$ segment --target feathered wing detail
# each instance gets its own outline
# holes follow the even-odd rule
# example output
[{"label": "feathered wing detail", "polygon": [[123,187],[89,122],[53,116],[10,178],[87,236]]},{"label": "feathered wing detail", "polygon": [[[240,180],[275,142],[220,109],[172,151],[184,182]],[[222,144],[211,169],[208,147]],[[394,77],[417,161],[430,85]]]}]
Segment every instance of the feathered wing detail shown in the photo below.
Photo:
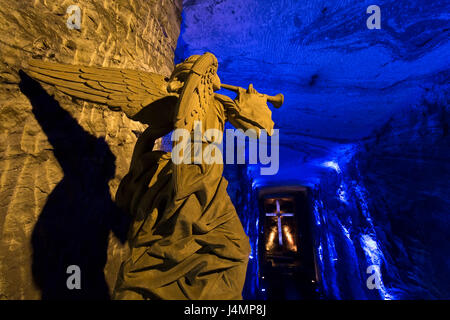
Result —
[{"label": "feathered wing detail", "polygon": [[133,119],[143,108],[156,101],[171,96],[177,97],[177,94],[167,92],[167,80],[164,76],[154,73],[124,69],[99,67],[76,66],[40,61],[42,60],[29,60],[29,66],[26,70],[30,76],[45,83],[53,85],[59,90],[71,96],[84,100],[109,106],[113,110],[122,110],[129,118]]},{"label": "feathered wing detail", "polygon": [[207,112],[209,104],[213,102],[214,94],[212,90],[212,85],[209,84],[206,75],[201,75],[203,76],[199,76],[199,81],[196,87],[192,88],[192,89],[188,87],[183,98],[186,99],[184,104],[180,104],[180,108],[177,114],[177,123],[180,125],[175,127],[179,128],[184,128],[191,132],[194,127],[194,121],[203,121]]},{"label": "feathered wing detail", "polygon": [[203,121],[208,110],[208,107],[211,106],[214,100],[213,79],[217,70],[217,59],[211,53],[206,53],[196,61],[185,83],[178,102],[178,108],[175,114],[175,128],[182,128],[192,132],[196,121]]}]

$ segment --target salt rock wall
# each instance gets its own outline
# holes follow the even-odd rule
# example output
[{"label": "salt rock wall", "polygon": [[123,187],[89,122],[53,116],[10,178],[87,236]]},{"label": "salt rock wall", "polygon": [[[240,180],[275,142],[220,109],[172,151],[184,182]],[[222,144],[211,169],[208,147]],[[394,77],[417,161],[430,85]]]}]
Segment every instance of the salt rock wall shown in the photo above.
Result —
[{"label": "salt rock wall", "polygon": [[[450,230],[448,211],[450,205],[449,188],[450,173],[449,98],[448,72],[444,72],[435,79],[435,83],[417,104],[405,108],[386,122],[365,141],[348,150],[326,175],[315,189],[314,210],[317,232],[316,247],[320,260],[323,288],[329,298],[360,299],[448,299],[450,295],[450,283],[447,275],[450,271],[450,254],[448,245]],[[368,278],[376,273],[369,266],[377,266],[379,278],[377,286],[372,286],[375,282]]]},{"label": "salt rock wall", "polygon": [[[48,87],[43,87],[19,72],[30,58],[73,64],[125,68],[148,71],[169,75],[173,67],[173,56],[178,36],[181,17],[181,0],[103,0],[99,1],[79,0],[64,1],[50,0],[0,0],[0,179],[0,299],[79,298],[108,299],[114,285],[119,266],[127,253],[125,239],[127,218],[117,209],[112,201],[121,178],[126,174],[134,145],[144,126],[104,107],[75,100]],[[79,265],[81,272],[81,290],[66,290],[67,265]],[[70,5],[78,5],[81,10],[81,29],[68,29],[66,22],[70,16],[65,12]]]}]

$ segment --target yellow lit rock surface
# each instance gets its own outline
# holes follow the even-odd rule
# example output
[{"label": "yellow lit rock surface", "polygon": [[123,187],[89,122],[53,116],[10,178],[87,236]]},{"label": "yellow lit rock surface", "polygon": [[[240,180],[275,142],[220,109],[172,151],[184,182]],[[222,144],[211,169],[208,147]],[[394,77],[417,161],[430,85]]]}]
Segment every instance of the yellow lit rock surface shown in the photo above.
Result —
[{"label": "yellow lit rock surface", "polygon": [[[49,201],[48,197],[60,186],[65,175],[61,161],[81,160],[98,164],[92,168],[103,168],[104,155],[95,152],[73,156],[69,152],[54,156],[56,151],[42,125],[55,119],[55,115],[45,114],[46,121],[40,123],[27,96],[20,91],[18,71],[26,66],[26,62],[31,58],[70,64],[123,68],[155,72],[169,76],[173,68],[173,55],[179,33],[181,6],[181,1],[157,0],[108,0],[96,1],[80,0],[68,1],[46,0],[20,0],[12,1],[0,0],[0,240],[0,299],[40,299],[41,293],[32,276],[33,248],[31,240],[35,225]],[[91,190],[80,190],[74,183],[72,193],[83,199],[83,192],[89,201],[108,201],[113,198],[121,180],[128,170],[132,152],[138,135],[145,129],[144,125],[129,119],[122,113],[111,111],[104,107],[72,99],[50,87],[44,87],[54,97],[62,109],[67,111],[76,122],[80,130],[96,141],[105,143],[106,152],[112,154],[114,172],[106,185],[107,197],[94,197]],[[104,272],[109,289],[113,289],[118,269],[127,253],[125,246],[109,231],[107,236],[107,260]],[[81,8],[81,30],[69,30],[65,23],[70,16],[65,11],[73,3]],[[64,191],[70,190],[70,183],[66,184]],[[63,135],[57,137],[58,142],[64,139]],[[68,137],[72,144],[77,139]],[[87,230],[92,231],[92,226],[86,226]],[[81,237],[84,230],[79,230]]]}]

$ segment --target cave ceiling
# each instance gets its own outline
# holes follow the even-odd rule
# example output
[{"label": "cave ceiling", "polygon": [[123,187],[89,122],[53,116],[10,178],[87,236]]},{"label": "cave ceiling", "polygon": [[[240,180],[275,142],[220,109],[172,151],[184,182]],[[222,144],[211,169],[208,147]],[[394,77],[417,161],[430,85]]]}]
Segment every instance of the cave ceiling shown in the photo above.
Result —
[{"label": "cave ceiling", "polygon": [[[192,54],[200,54],[206,51],[213,52],[219,59],[219,75],[224,83],[246,87],[251,82],[258,91],[269,94],[284,93],[285,103],[281,109],[273,110],[273,118],[280,131],[280,170],[277,175],[263,177],[265,181],[281,181],[294,178],[306,184],[314,180],[316,174],[321,172],[323,162],[338,160],[356,144],[371,136],[374,131],[386,124],[392,115],[420,102],[424,93],[448,75],[449,57],[449,3],[445,1],[352,1],[236,0],[189,0],[183,2],[183,16],[182,29],[176,52],[176,59],[181,60]],[[381,29],[368,29],[366,22],[370,15],[366,12],[368,5],[377,4],[381,10]]]}]

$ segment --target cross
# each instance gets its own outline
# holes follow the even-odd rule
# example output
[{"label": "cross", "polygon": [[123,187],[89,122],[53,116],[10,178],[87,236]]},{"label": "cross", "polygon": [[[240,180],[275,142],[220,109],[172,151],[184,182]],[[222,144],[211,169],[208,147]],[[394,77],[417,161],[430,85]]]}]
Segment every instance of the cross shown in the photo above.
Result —
[{"label": "cross", "polygon": [[278,235],[279,245],[281,246],[283,245],[282,234],[281,222],[281,218],[285,216],[294,216],[294,214],[292,213],[281,213],[280,208],[279,200],[276,200],[276,212],[274,213],[266,213],[266,216],[275,216],[277,217],[278,227]]}]

